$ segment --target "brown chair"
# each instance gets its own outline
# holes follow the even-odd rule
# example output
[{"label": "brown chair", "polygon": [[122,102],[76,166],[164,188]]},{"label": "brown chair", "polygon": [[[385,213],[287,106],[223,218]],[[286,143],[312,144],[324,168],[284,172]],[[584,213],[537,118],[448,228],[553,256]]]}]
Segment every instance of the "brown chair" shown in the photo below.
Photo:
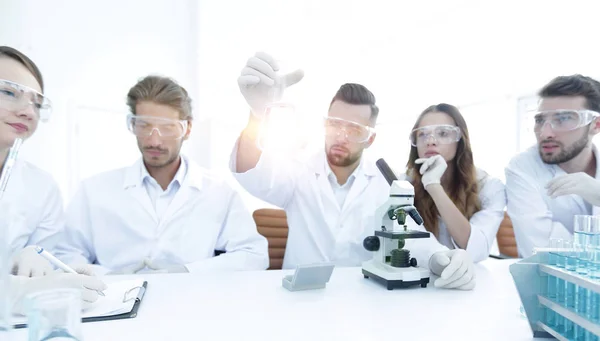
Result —
[{"label": "brown chair", "polygon": [[288,230],[287,217],[285,211],[280,209],[259,209],[253,212],[253,217],[257,226],[258,232],[268,240],[268,249],[270,261],[270,265],[269,269],[281,269],[282,267],[288,235]]},{"label": "brown chair", "polygon": [[504,218],[500,225],[499,229],[497,233],[497,238],[498,246],[500,254],[506,257],[518,258],[518,253],[516,240],[515,238],[513,226],[509,216],[505,213]]}]

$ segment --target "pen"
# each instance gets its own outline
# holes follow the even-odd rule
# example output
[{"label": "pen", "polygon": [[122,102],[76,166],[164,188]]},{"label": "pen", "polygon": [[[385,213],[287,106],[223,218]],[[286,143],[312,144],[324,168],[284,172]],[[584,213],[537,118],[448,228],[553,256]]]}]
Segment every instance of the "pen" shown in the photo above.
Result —
[{"label": "pen", "polygon": [[[48,252],[43,248],[39,246],[36,246],[35,249],[38,254],[46,259],[51,263],[64,271],[68,273],[74,274],[78,274],[77,272],[61,261]],[[97,290],[97,293],[101,296],[105,296],[103,292]]]},{"label": "pen", "polygon": [[2,170],[0,177],[0,199],[2,198],[8,183],[11,174],[12,168],[17,158],[18,153],[23,141],[21,138],[16,138],[8,154],[4,164]]}]

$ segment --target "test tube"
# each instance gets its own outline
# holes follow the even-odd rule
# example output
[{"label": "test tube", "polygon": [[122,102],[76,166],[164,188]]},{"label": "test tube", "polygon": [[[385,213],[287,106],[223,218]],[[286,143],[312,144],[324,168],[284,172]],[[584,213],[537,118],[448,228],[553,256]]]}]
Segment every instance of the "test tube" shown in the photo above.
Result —
[{"label": "test tube", "polygon": [[566,255],[564,254],[563,249],[564,240],[562,239],[557,239],[556,242],[556,246],[557,250],[555,254],[556,255],[555,260],[556,258],[556,267],[563,268],[565,268],[566,259]]},{"label": "test tube", "polygon": [[591,218],[590,229],[590,234],[588,240],[588,244],[590,252],[590,258],[588,275],[593,279],[600,279],[600,216],[594,216]]},{"label": "test tube", "polygon": [[[564,253],[564,240],[558,238],[555,242],[555,252],[556,266],[560,268],[564,268],[566,261],[566,257]],[[556,285],[556,291],[555,302],[558,304],[563,304],[565,301],[565,281],[558,277],[554,277]],[[558,332],[562,332],[565,319],[562,315],[555,313],[555,320],[554,329]]]},{"label": "test tube", "polygon": [[[589,278],[596,281],[600,280],[600,216],[593,216],[591,222],[589,244],[591,252],[591,261],[589,265],[590,267],[588,274]],[[586,312],[587,318],[595,323],[600,322],[600,294],[592,291],[588,291],[586,306]]]},{"label": "test tube", "polygon": [[589,268],[589,263],[591,259],[589,249],[590,251],[591,228],[592,216],[588,215],[574,215],[574,246],[577,255],[576,266],[576,271],[578,274],[587,275]]},{"label": "test tube", "polygon": [[551,238],[549,242],[549,247],[550,249],[548,259],[548,264],[550,265],[557,266],[558,264],[559,256],[558,251],[557,249],[561,247],[562,239],[552,238]]},{"label": "test tube", "polygon": [[[573,248],[573,242],[566,239],[563,243],[563,248],[567,259],[565,269],[574,272],[576,267],[577,258]],[[565,289],[564,288],[565,297],[564,306],[570,309],[574,310],[575,306],[575,284],[570,281],[563,281]],[[570,339],[573,337],[574,331],[574,324],[569,318],[564,318],[564,328],[561,334]]]},{"label": "test tube", "polygon": [[[551,238],[549,245],[550,249],[548,257],[548,261],[549,265],[554,266],[558,264],[560,256],[559,255],[559,250],[562,246],[562,239]],[[552,301],[557,301],[557,295],[559,280],[556,276],[548,275],[547,278],[547,297]],[[552,309],[546,309],[546,325],[553,327],[556,325],[556,321],[557,315]]]},{"label": "test tube", "polygon": [[577,261],[577,254],[575,251],[573,242],[569,240],[565,240],[563,243],[563,247],[565,256],[565,270],[574,272],[576,271]]},{"label": "test tube", "polygon": [[[577,254],[573,248],[574,243],[568,239],[563,242],[563,248],[566,260],[565,263],[565,269],[568,271],[575,272],[577,264]],[[569,281],[563,281],[564,285],[564,301],[563,305],[568,308],[575,309],[575,284]],[[574,325],[572,321],[564,317],[564,326],[562,334],[568,338],[572,338],[574,331]]]}]

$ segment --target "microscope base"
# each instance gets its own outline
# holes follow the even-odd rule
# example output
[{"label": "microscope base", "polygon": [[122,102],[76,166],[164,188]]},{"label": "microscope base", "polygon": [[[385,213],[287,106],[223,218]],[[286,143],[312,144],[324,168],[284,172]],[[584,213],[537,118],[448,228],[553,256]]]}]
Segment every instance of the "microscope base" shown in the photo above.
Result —
[{"label": "microscope base", "polygon": [[419,285],[423,288],[426,288],[430,280],[429,277],[429,270],[421,268],[410,267],[408,268],[394,268],[389,271],[385,269],[380,265],[376,265],[373,261],[363,263],[362,272],[365,278],[371,278],[384,286],[389,290],[400,288],[407,288],[412,286]]}]

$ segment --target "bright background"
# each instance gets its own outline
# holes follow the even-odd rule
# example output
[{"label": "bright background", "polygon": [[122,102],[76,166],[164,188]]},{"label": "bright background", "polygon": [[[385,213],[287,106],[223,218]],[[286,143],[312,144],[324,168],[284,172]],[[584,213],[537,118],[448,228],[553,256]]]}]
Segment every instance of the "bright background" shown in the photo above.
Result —
[{"label": "bright background", "polygon": [[[430,104],[445,102],[459,106],[468,123],[477,166],[504,180],[503,169],[513,155],[531,145],[533,138],[521,122],[525,109],[536,104],[535,92],[556,75],[579,73],[598,77],[597,35],[600,1],[514,0],[496,1],[450,0],[398,1],[387,0],[203,0],[152,0],[148,1],[108,0],[98,2],[67,0],[0,0],[0,43],[20,48],[40,65],[47,82],[47,93],[54,102],[54,115],[24,147],[22,156],[54,174],[68,202],[82,179],[99,172],[133,163],[139,154],[133,138],[126,129],[124,100],[127,91],[141,77],[153,73],[174,77],[193,94],[196,119],[191,140],[186,145],[186,152],[201,165],[226,171],[232,145],[247,119],[248,109],[237,88],[236,79],[246,60],[260,49],[273,54],[289,69],[300,67],[305,70],[306,78],[288,91],[285,100],[295,105],[303,116],[310,120],[325,114],[331,97],[343,82],[360,82],[374,91],[381,111],[376,142],[368,153],[384,157],[396,168],[403,168],[409,149],[407,135],[417,115]],[[264,204],[245,194],[248,204],[255,208]]]}]

